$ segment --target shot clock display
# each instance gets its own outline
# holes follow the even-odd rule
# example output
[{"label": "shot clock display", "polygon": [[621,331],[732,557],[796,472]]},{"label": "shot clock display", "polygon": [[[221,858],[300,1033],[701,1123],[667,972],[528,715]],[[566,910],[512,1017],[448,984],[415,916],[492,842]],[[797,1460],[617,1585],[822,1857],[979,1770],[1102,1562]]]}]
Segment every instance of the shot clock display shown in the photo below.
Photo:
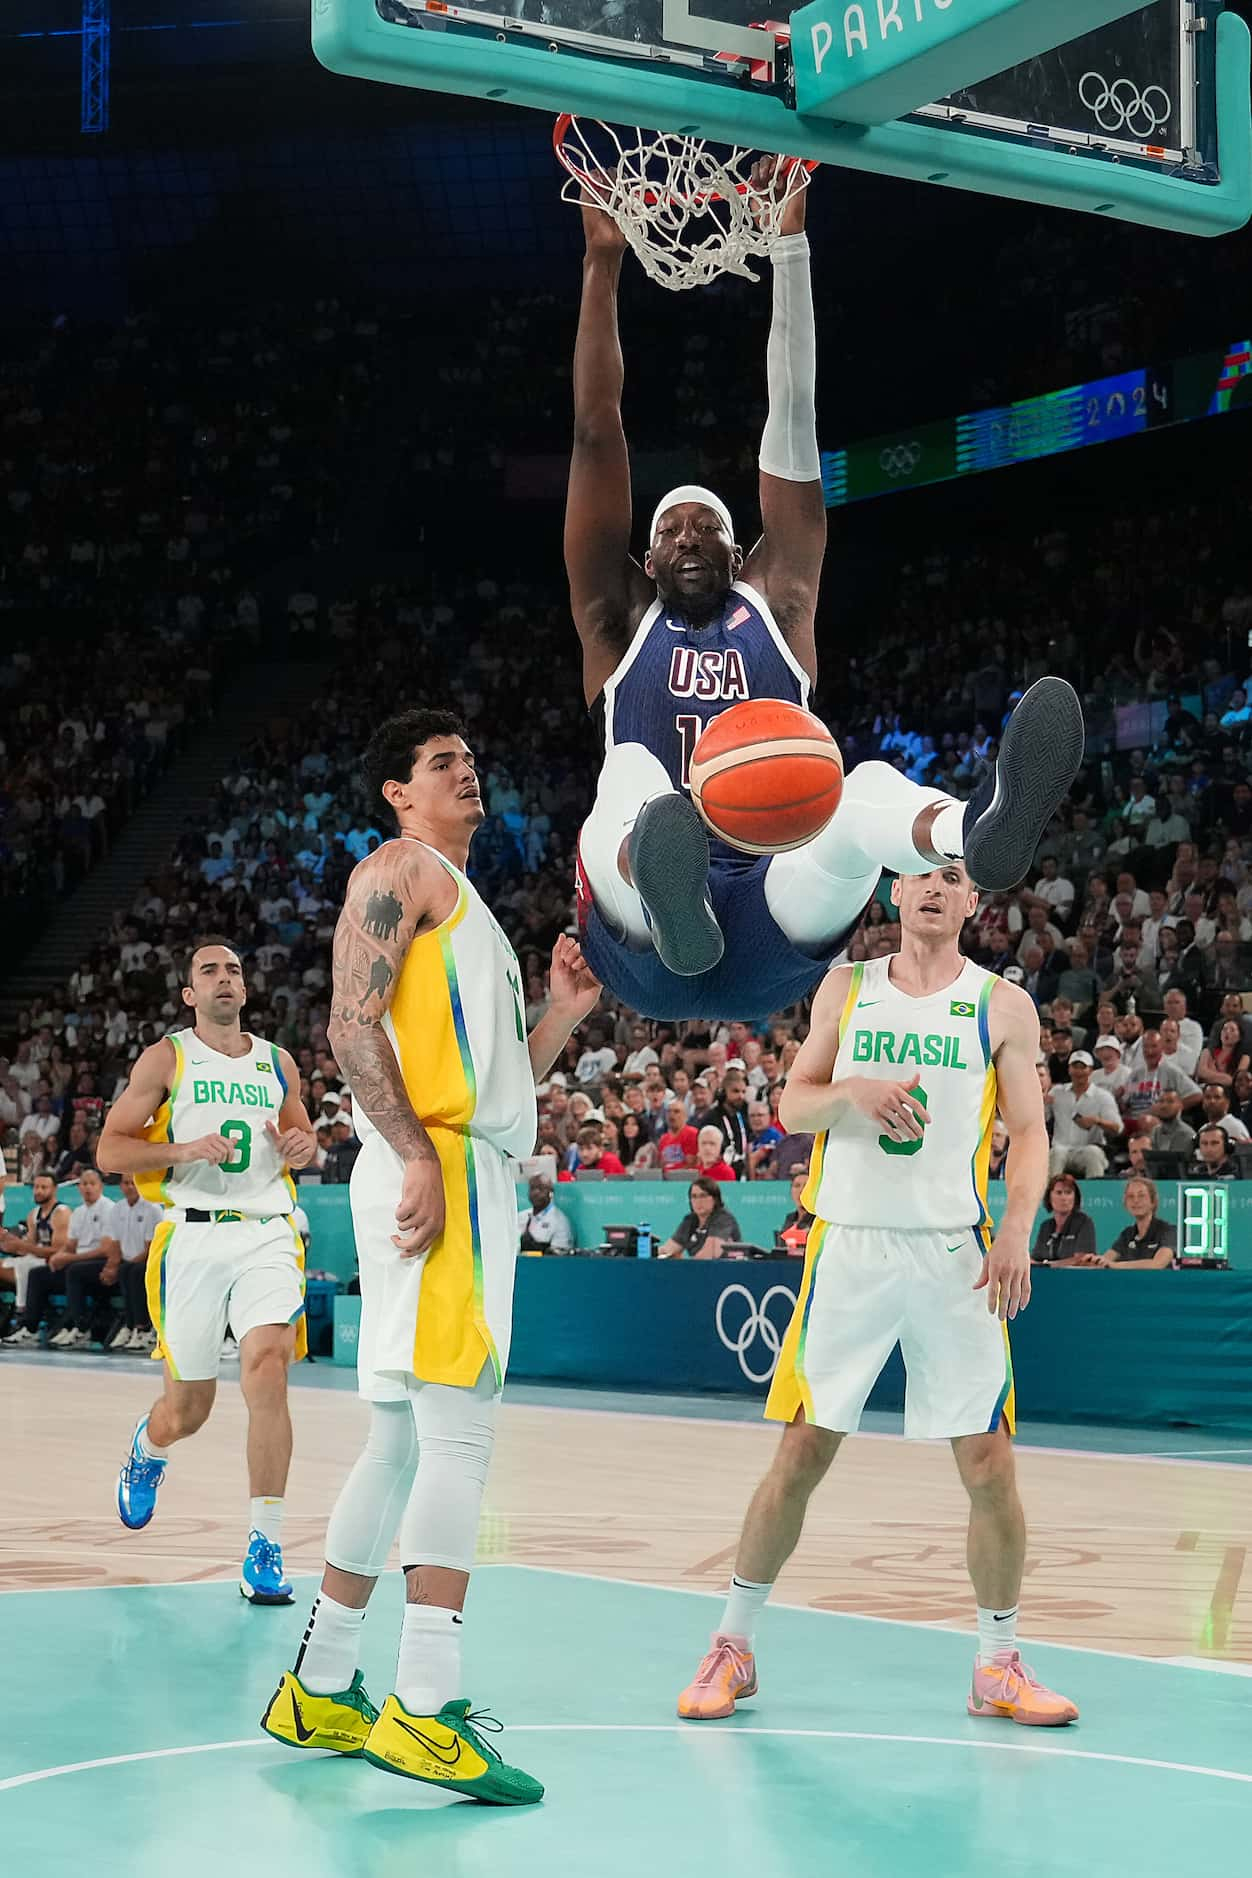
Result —
[{"label": "shot clock display", "polygon": [[1207,1183],[1180,1182],[1178,1197],[1178,1222],[1177,1263],[1181,1266],[1227,1267],[1229,1260],[1229,1187],[1221,1183]]}]

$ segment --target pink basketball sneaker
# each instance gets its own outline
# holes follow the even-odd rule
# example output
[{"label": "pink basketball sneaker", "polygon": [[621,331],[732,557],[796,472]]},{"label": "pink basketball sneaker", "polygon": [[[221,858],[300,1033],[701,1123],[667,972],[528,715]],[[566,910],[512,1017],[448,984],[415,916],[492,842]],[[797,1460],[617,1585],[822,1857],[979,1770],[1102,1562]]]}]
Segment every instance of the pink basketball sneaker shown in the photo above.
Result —
[{"label": "pink basketball sneaker", "polygon": [[692,1682],[679,1696],[677,1713],[683,1719],[718,1719],[732,1715],[737,1701],[754,1695],[758,1688],[753,1654],[746,1638],[719,1634],[713,1636],[710,1650],[703,1659]]},{"label": "pink basketball sneaker", "polygon": [[1074,1703],[1041,1685],[1015,1649],[1000,1656],[989,1666],[976,1661],[968,1704],[969,1715],[982,1718],[1007,1719],[1025,1726],[1062,1726],[1078,1720],[1079,1712]]}]

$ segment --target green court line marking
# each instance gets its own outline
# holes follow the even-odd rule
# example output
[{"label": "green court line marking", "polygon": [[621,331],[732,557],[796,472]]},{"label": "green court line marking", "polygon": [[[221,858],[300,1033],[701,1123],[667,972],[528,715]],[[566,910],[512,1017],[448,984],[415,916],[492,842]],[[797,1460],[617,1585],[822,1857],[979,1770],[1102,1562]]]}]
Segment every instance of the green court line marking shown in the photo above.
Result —
[{"label": "green court line marking", "polygon": [[[1252,1785],[1252,1773],[1097,1751],[1045,1746],[1037,1741],[1023,1743],[860,1731],[774,1729],[748,1726],[722,1732],[720,1739],[742,1741],[744,1737],[873,1742],[953,1748],[967,1751],[1038,1755],[1042,1753],[1066,1759],[1118,1764]],[[80,1772],[200,1753],[267,1748],[272,1744],[263,1739],[248,1739],[143,1751],[34,1770],[0,1781],[0,1792]],[[521,1724],[510,1727],[510,1735],[537,1733],[607,1733],[658,1734],[705,1738],[689,1724]]]}]

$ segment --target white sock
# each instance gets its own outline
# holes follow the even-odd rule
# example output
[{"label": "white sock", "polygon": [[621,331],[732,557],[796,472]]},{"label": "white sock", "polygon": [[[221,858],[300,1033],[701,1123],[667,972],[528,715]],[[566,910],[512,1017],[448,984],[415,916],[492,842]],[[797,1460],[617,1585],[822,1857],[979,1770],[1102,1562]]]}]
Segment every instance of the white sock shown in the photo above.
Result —
[{"label": "white sock", "polygon": [[978,1607],[977,1613],[980,1665],[991,1665],[999,1654],[1011,1651],[1016,1647],[1017,1633],[1018,1607],[1014,1606],[1008,1611],[999,1611]]},{"label": "white sock", "polygon": [[934,818],[930,840],[935,853],[951,858],[961,858],[964,853],[964,829],[965,803],[952,801],[946,804]]},{"label": "white sock", "polygon": [[755,1583],[733,1576],[719,1630],[722,1635],[743,1637],[752,1646],[760,1614],[773,1588],[772,1584]]},{"label": "white sock", "polygon": [[328,1695],[342,1693],[349,1688],[358,1666],[361,1634],[365,1616],[365,1608],[357,1610],[343,1605],[322,1592],[315,1598],[293,1672],[309,1692]]},{"label": "white sock", "polygon": [[281,1497],[269,1496],[257,1496],[250,1500],[250,1531],[255,1531],[275,1545],[281,1544],[281,1532],[284,1502]]},{"label": "white sock", "polygon": [[461,1614],[443,1607],[406,1603],[397,1664],[395,1692],[403,1708],[415,1715],[436,1715],[447,1702],[462,1695],[461,1643],[463,1626]]},{"label": "white sock", "polygon": [[139,1425],[136,1431],[135,1440],[141,1454],[147,1459],[167,1459],[170,1449],[158,1447],[148,1438],[148,1421],[146,1417]]}]

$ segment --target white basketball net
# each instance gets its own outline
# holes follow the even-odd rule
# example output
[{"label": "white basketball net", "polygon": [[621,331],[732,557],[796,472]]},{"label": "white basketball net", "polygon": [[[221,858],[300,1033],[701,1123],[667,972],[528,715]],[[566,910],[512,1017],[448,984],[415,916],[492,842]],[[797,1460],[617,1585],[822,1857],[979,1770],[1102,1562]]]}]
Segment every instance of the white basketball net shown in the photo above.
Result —
[{"label": "white basketball net", "polygon": [[651,280],[675,291],[703,286],[727,272],[758,280],[749,262],[766,258],[779,231],[785,205],[808,184],[809,174],[803,162],[791,162],[764,194],[749,183],[757,153],[739,148],[714,147],[701,137],[636,129],[619,133],[602,122],[571,117],[555,151],[570,174],[562,190],[562,199],[577,204],[585,192],[615,220]]}]

